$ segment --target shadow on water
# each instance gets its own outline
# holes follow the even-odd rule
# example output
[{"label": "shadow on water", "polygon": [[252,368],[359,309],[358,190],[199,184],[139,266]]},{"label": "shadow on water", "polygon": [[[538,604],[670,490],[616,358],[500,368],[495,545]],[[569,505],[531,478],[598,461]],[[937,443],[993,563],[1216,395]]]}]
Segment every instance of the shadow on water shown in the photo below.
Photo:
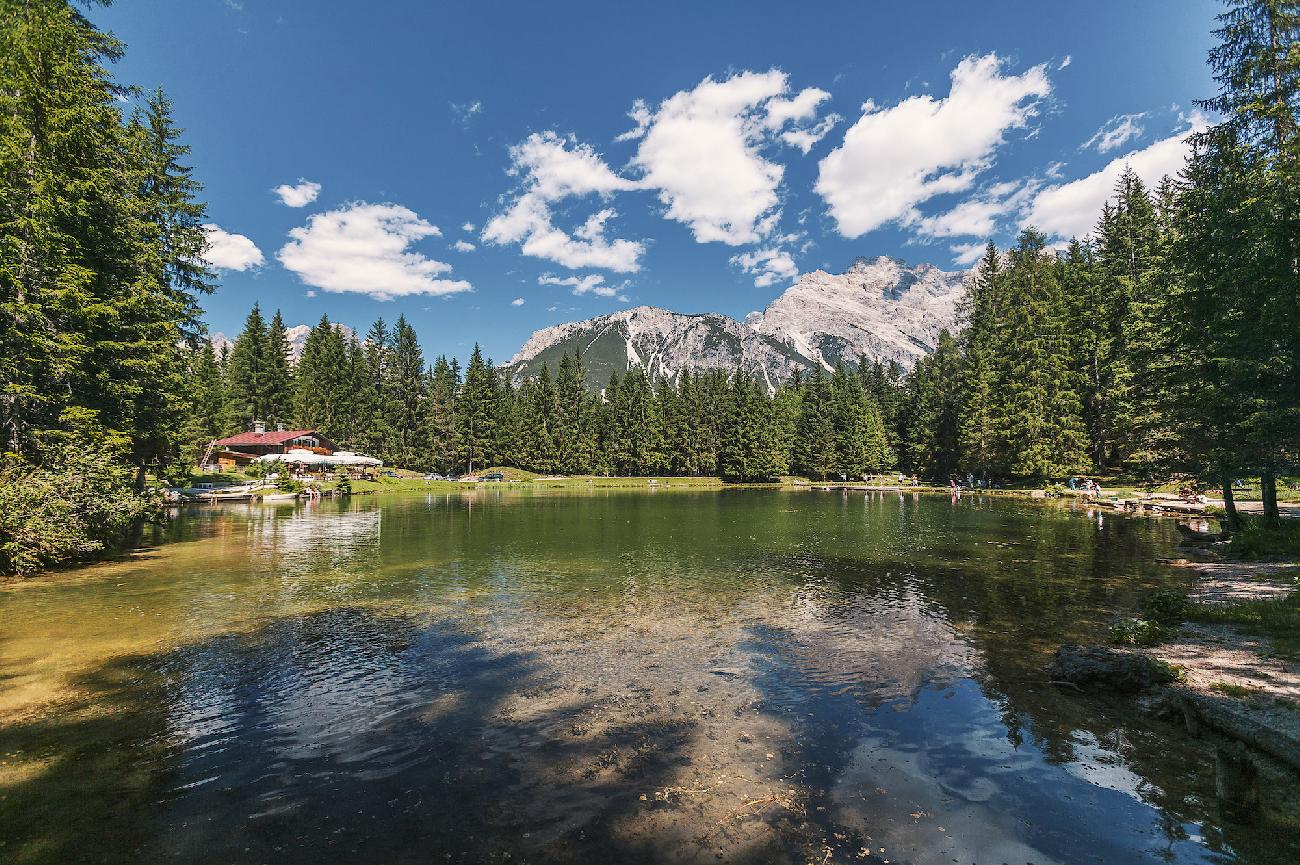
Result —
[{"label": "shadow on water", "polygon": [[[619,713],[617,724],[591,725],[602,710],[589,695],[560,686],[529,652],[489,652],[472,636],[440,622],[347,609],[276,620],[250,633],[225,635],[158,654],[119,657],[76,679],[76,700],[53,713],[0,726],[0,754],[28,767],[0,798],[0,860],[17,863],[197,862],[637,862],[714,861],[724,858],[669,817],[645,831],[634,818],[675,806],[643,795],[667,786],[690,760],[691,742],[698,732],[689,720],[666,721],[654,704]],[[807,840],[791,825],[754,844],[732,843],[725,857],[728,862],[793,861],[807,853]],[[532,700],[543,709],[521,711]]]}]

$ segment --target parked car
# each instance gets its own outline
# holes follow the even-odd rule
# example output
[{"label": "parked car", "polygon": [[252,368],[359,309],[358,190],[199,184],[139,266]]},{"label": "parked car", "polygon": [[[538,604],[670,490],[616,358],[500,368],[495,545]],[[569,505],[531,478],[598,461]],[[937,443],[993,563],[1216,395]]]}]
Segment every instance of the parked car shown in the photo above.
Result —
[{"label": "parked car", "polygon": [[483,481],[490,481],[499,482],[504,480],[504,475],[499,472],[489,472],[482,476]]}]

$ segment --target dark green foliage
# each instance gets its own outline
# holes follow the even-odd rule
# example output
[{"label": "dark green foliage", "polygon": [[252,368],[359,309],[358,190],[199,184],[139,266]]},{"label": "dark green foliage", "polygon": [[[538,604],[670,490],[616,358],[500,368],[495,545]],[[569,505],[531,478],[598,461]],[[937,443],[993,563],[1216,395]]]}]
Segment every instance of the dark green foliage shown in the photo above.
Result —
[{"label": "dark green foliage", "polygon": [[778,430],[773,417],[775,404],[757,380],[737,372],[732,378],[730,392],[722,409],[723,421],[718,454],[718,471],[725,478],[741,481],[771,481],[788,470],[786,455],[781,451]]},{"label": "dark green foliage", "polygon": [[138,524],[154,510],[156,495],[136,491],[134,473],[120,445],[82,443],[59,446],[35,465],[11,454],[0,459],[0,575],[26,575],[48,567],[86,559],[121,547],[130,541]]},{"label": "dark green foliage", "polygon": [[148,474],[170,476],[194,444],[192,365],[202,329],[197,298],[211,289],[211,275],[202,263],[204,208],[165,95],[155,91],[125,118],[119,100],[137,95],[112,83],[105,65],[121,55],[120,45],[64,0],[36,0],[6,5],[0,19],[0,335],[0,446],[6,453],[6,499],[0,507],[0,541],[11,571],[51,564],[115,546],[139,517]]},{"label": "dark green foliage", "polygon": [[480,347],[476,343],[467,368],[455,412],[455,424],[457,443],[458,465],[470,472],[490,465],[495,453],[499,415],[497,375],[493,367],[484,360]]},{"label": "dark green foliage", "polygon": [[287,424],[293,421],[294,392],[290,364],[290,348],[281,314],[277,309],[266,331],[261,364],[263,376],[263,419],[272,424]]},{"label": "dark green foliage", "polygon": [[1159,589],[1148,594],[1144,601],[1143,612],[1145,618],[1167,628],[1175,627],[1182,624],[1188,614],[1189,604],[1185,593],[1172,589]]}]

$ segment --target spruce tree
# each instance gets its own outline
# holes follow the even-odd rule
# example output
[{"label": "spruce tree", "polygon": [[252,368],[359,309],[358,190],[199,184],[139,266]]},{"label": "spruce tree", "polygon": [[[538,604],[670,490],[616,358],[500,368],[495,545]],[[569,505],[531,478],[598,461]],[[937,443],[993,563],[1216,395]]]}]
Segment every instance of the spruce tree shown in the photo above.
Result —
[{"label": "spruce tree", "polygon": [[458,462],[468,473],[490,466],[497,437],[498,390],[494,375],[483,357],[480,347],[476,344],[465,372],[464,381],[457,401],[455,414]]},{"label": "spruce tree", "polygon": [[962,336],[961,403],[958,416],[957,447],[960,467],[968,474],[985,480],[1000,472],[994,418],[1000,394],[998,383],[1000,315],[1003,309],[997,298],[1001,268],[1000,255],[991,241],[980,264],[969,283],[965,309],[968,324]]},{"label": "spruce tree", "polygon": [[235,340],[230,353],[229,370],[229,414],[236,425],[243,430],[250,429],[254,420],[265,420],[269,405],[267,399],[268,388],[267,351],[267,328],[261,313],[259,304],[255,303],[246,318],[243,329]]},{"label": "spruce tree", "polygon": [[836,466],[836,447],[833,414],[832,396],[829,381],[820,367],[815,367],[804,380],[800,400],[800,413],[796,428],[796,437],[793,449],[793,470],[797,473],[815,479],[826,479]]},{"label": "spruce tree", "polygon": [[270,423],[291,424],[294,414],[294,392],[290,359],[290,347],[281,313],[277,309],[268,327],[262,347],[263,355],[260,365],[264,376],[263,400],[265,407],[263,411],[264,419]]},{"label": "spruce tree", "polygon": [[398,465],[410,468],[426,468],[429,447],[426,423],[428,416],[425,385],[425,364],[416,333],[404,316],[399,316],[393,331],[392,346],[386,372],[387,412],[387,426],[390,431],[392,461]]},{"label": "spruce tree", "polygon": [[455,408],[456,396],[460,383],[452,366],[441,354],[435,361],[428,383],[428,427],[430,436],[429,463],[437,472],[451,472],[455,466],[457,450],[456,445]]},{"label": "spruce tree", "polygon": [[1266,522],[1277,522],[1276,474],[1295,462],[1300,445],[1300,314],[1294,287],[1300,282],[1300,86],[1300,8],[1288,0],[1234,0],[1219,18],[1218,43],[1210,52],[1210,66],[1221,91],[1201,105],[1223,119],[1192,138],[1192,155],[1183,174],[1184,188],[1179,200],[1175,249],[1181,276],[1176,301],[1189,363],[1196,363],[1203,389],[1194,405],[1184,406],[1181,421],[1186,448],[1211,472],[1225,478],[1225,499],[1231,495],[1230,480],[1244,469],[1260,472]]},{"label": "spruce tree", "polygon": [[1046,253],[1046,239],[1041,233],[1026,228],[1009,256],[1005,275],[1004,299],[1008,311],[1006,337],[1002,345],[1008,371],[1000,386],[1005,393],[995,420],[1006,461],[1006,471],[1013,477],[1041,479],[1082,471],[1087,465],[1081,407],[1069,360],[1068,316],[1057,278],[1055,260]]}]

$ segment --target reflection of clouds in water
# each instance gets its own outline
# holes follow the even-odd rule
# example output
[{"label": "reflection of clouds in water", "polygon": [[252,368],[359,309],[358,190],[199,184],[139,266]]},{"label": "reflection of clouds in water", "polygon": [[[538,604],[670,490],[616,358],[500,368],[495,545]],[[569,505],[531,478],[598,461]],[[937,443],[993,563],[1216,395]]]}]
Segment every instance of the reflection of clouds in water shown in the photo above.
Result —
[{"label": "reflection of clouds in water", "polygon": [[[1063,765],[1064,769],[1072,775],[1096,786],[1121,792],[1139,801],[1159,791],[1128,768],[1120,750],[1126,745],[1122,741],[1114,749],[1104,744],[1092,733],[1086,730],[1076,730],[1073,735],[1072,745],[1075,759]],[[1120,731],[1113,735],[1120,736]]]},{"label": "reflection of clouds in water", "polygon": [[971,861],[976,862],[1031,862],[1037,865],[1055,865],[1058,861],[1022,838],[1025,828],[1019,816],[1005,809],[1004,779],[1032,767],[1032,757],[1012,751],[1006,741],[975,735],[968,744],[991,759],[993,750],[1001,751],[1001,764],[982,766],[978,774],[955,772],[935,761],[925,747],[886,736],[864,737],[831,791],[835,819],[872,837],[891,860],[903,852],[909,862]]},{"label": "reflection of clouds in water", "polygon": [[[905,852],[904,861],[927,862],[1113,862],[1155,861],[1174,850],[1168,861],[1205,862],[1220,861],[1189,837],[1195,826],[1171,823],[1144,803],[1142,796],[1155,791],[1128,770],[1114,748],[1085,733],[1076,733],[1074,761],[1048,760],[1040,745],[1007,738],[998,718],[1002,709],[971,680],[963,680],[947,690],[924,688],[913,708],[902,713],[880,708],[865,719],[867,733],[856,741],[830,783],[831,819],[872,836],[889,854]],[[1086,856],[1079,846],[1086,839]]]},{"label": "reflection of clouds in water", "polygon": [[785,636],[779,647],[813,690],[848,695],[872,705],[892,699],[910,699],[927,683],[946,683],[968,674],[975,662],[975,650],[952,629],[943,612],[912,586],[903,584],[847,596],[819,585],[806,586],[794,596],[788,609],[777,610],[769,625]]}]

